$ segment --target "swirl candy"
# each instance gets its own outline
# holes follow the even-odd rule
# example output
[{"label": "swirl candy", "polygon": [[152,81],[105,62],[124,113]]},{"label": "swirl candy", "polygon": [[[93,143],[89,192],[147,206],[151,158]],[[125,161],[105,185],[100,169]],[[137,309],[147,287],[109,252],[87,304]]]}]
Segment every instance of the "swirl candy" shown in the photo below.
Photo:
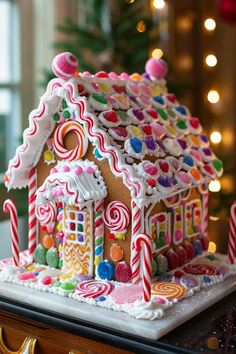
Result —
[{"label": "swirl candy", "polygon": [[76,294],[81,296],[84,298],[91,298],[95,299],[101,296],[108,295],[110,294],[113,289],[113,287],[112,283],[104,281],[88,280],[89,281],[84,281],[79,284],[76,289]]},{"label": "swirl candy", "polygon": [[186,288],[181,285],[177,283],[171,282],[156,282],[158,283],[153,283],[151,288],[152,294],[152,295],[163,296],[169,300],[178,299],[179,299],[183,298],[186,294]]},{"label": "swirl candy", "polygon": [[[70,121],[59,125],[56,130],[54,136],[54,148],[57,155],[64,160],[70,161],[79,159],[83,157],[87,150],[88,145],[88,141],[83,128],[79,123]],[[78,143],[75,149],[69,150],[66,149],[63,142],[64,138],[69,132],[74,132],[76,135],[78,139]]]},{"label": "swirl candy", "polygon": [[49,202],[45,207],[42,203],[37,204],[35,211],[36,217],[39,223],[46,226],[54,226],[57,214],[57,209],[54,203]]},{"label": "swirl candy", "polygon": [[78,62],[76,58],[72,53],[68,52],[64,52],[57,55],[53,60],[52,65],[52,69],[55,75],[58,77],[66,80],[74,76],[74,75],[78,70]]},{"label": "swirl candy", "polygon": [[214,267],[210,265],[203,264],[199,264],[195,263],[197,264],[189,264],[185,266],[184,267],[183,269],[185,272],[197,275],[216,275],[217,273],[217,269]]},{"label": "swirl candy", "polygon": [[128,208],[124,203],[116,201],[114,201],[109,203],[105,210],[103,214],[103,219],[105,224],[109,230],[113,231],[122,231],[126,230],[129,225],[130,221],[130,212]]}]

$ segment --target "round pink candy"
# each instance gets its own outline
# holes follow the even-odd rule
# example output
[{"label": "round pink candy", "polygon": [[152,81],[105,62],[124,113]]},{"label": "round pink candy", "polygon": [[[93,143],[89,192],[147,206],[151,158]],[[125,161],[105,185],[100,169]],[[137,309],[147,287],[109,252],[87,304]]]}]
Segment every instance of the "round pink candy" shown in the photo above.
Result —
[{"label": "round pink candy", "polygon": [[74,75],[78,70],[78,62],[76,58],[72,53],[68,52],[63,52],[65,53],[58,54],[53,60],[52,65],[52,69],[55,75],[60,78],[63,79],[69,79],[74,76]]},{"label": "round pink candy", "polygon": [[164,128],[158,123],[155,122],[150,124],[154,133],[157,138],[161,138],[165,133]]},{"label": "round pink candy", "polygon": [[164,239],[165,244],[168,245],[171,243],[171,237],[169,235],[165,235],[163,239]]},{"label": "round pink candy", "polygon": [[175,233],[175,237],[178,242],[182,237],[183,234],[181,230],[176,230]]},{"label": "round pink candy", "polygon": [[160,304],[165,304],[166,300],[160,297],[157,297],[156,300],[157,303]]},{"label": "round pink candy", "polygon": [[179,173],[178,171],[178,176],[182,182],[186,184],[190,184],[191,182],[192,181],[190,176],[186,173],[182,171],[180,171]]},{"label": "round pink candy", "polygon": [[164,78],[167,74],[168,70],[168,67],[166,63],[163,59],[152,58],[148,60],[145,66],[146,73],[151,77],[155,78],[156,79],[160,79]]},{"label": "round pink candy", "polygon": [[129,75],[128,74],[123,72],[123,73],[120,74],[120,79],[127,80],[129,79]]},{"label": "round pink candy", "polygon": [[114,79],[119,79],[119,77],[115,72],[111,72],[108,74],[109,78]]},{"label": "round pink candy", "polygon": [[70,167],[65,165],[64,167],[63,165],[62,171],[65,172],[69,172],[70,171]]},{"label": "round pink candy", "polygon": [[88,174],[93,174],[94,173],[94,169],[90,166],[89,166],[86,171],[87,171]]},{"label": "round pink candy", "polygon": [[79,166],[74,170],[76,171],[74,171],[76,175],[81,175],[83,172],[83,170],[81,166]]},{"label": "round pink candy", "polygon": [[86,71],[82,73],[83,78],[84,77],[89,77],[93,75],[88,71]]},{"label": "round pink candy", "polygon": [[52,284],[53,282],[53,281],[52,277],[48,276],[44,276],[41,281],[42,284],[47,286]]},{"label": "round pink candy", "polygon": [[59,171],[55,168],[52,168],[50,171],[51,174],[56,173]]},{"label": "round pink candy", "polygon": [[47,231],[50,233],[54,232],[53,231],[53,227],[51,226],[47,226]]}]

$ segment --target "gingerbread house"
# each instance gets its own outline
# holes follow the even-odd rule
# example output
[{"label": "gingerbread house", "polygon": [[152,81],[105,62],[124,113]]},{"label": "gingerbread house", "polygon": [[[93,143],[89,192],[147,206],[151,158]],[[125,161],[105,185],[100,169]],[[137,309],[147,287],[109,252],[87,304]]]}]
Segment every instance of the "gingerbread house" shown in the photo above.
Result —
[{"label": "gingerbread house", "polygon": [[[94,75],[88,72],[79,73],[76,57],[69,53],[62,53],[53,60],[53,71],[59,77],[49,82],[46,92],[40,100],[39,108],[32,112],[29,117],[29,127],[25,130],[23,144],[16,151],[15,157],[11,160],[5,178],[7,189],[29,186],[29,251],[32,255],[37,245],[41,244],[46,248],[53,246],[57,249],[59,257],[59,266],[67,273],[90,278],[94,277],[110,279],[126,282],[137,277],[137,261],[134,246],[136,236],[141,233],[148,235],[152,241],[152,253],[153,277],[183,264],[206,249],[208,244],[208,182],[222,174],[222,163],[216,157],[209,146],[208,138],[203,132],[199,120],[192,116],[188,108],[180,104],[173,93],[168,93],[165,78],[167,66],[163,60],[149,60],[144,75],[134,74],[130,75],[100,72]],[[146,261],[140,254],[140,264]],[[126,270],[124,276],[122,269]]]}]

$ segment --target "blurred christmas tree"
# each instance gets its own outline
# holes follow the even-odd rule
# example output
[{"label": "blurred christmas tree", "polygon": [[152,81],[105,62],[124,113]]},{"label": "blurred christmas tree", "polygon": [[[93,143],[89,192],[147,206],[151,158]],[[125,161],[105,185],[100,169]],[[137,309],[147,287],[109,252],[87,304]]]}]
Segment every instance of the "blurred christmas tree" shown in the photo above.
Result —
[{"label": "blurred christmas tree", "polygon": [[[143,73],[145,63],[148,57],[148,52],[158,40],[158,34],[156,28],[153,23],[151,10],[148,3],[140,0],[115,0],[111,1],[105,0],[91,0],[85,3],[84,0],[78,0],[78,10],[83,12],[82,21],[76,23],[69,18],[65,19],[64,23],[57,26],[57,30],[66,35],[66,39],[55,42],[54,47],[60,51],[70,51],[78,58],[80,70],[82,71],[87,70],[93,73],[97,71],[103,70],[107,72],[114,71],[119,73],[124,72],[132,73],[135,72]],[[46,81],[52,77],[49,73]]]}]

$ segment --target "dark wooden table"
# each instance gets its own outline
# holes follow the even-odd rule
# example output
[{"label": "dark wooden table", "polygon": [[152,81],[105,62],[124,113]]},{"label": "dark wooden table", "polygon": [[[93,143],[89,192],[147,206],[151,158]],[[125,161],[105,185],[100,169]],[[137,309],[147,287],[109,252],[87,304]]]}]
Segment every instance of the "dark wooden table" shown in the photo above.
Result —
[{"label": "dark wooden table", "polygon": [[[157,354],[180,353],[226,353],[231,354],[236,353],[236,291],[219,302],[157,341],[145,339],[122,332],[81,320],[72,318],[65,315],[61,315],[29,306],[4,298],[0,298],[0,325],[3,329],[5,345],[11,350],[18,350],[26,336],[37,339],[35,350],[35,354],[56,354],[73,353],[78,354],[85,353],[89,354],[100,353],[108,354],[113,353],[153,353]],[[209,341],[212,341],[211,337],[214,337],[212,342],[220,344],[216,350],[209,349]]]}]

